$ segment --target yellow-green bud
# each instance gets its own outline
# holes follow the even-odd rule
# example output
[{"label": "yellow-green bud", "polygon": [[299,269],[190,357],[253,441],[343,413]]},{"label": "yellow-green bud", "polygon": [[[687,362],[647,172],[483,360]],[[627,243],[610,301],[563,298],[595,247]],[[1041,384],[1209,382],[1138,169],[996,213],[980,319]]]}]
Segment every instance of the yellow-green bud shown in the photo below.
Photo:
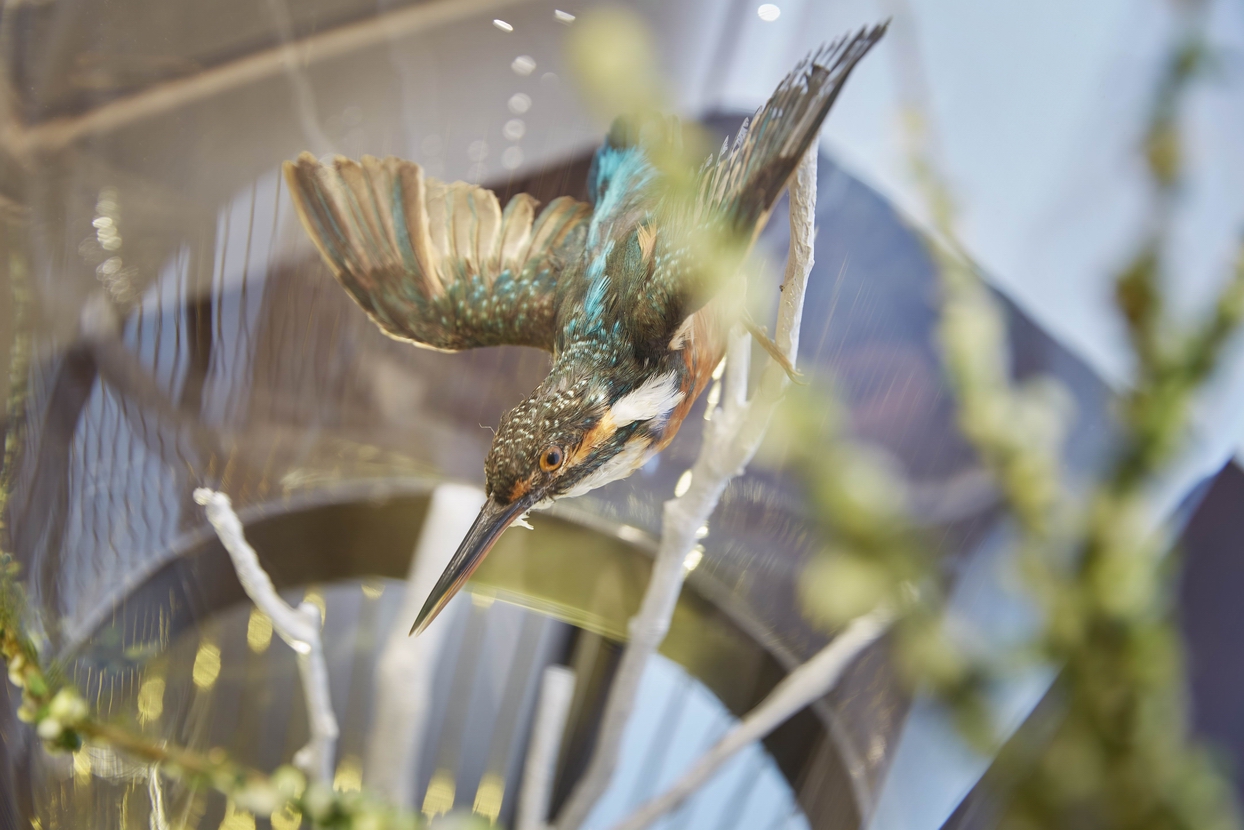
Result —
[{"label": "yellow-green bud", "polygon": [[53,717],[49,716],[39,722],[36,728],[36,731],[40,738],[50,741],[59,737],[63,731],[63,727],[60,721]]},{"label": "yellow-green bud", "polygon": [[235,803],[240,807],[258,815],[269,815],[280,808],[285,800],[271,783],[262,781],[256,781],[249,783],[234,793],[233,798]]},{"label": "yellow-green bud", "polygon": [[11,683],[20,688],[25,686],[23,671],[26,662],[22,654],[18,653],[9,661],[8,668],[8,676]]},{"label": "yellow-green bud", "polygon": [[320,782],[315,782],[309,787],[303,800],[310,818],[317,821],[325,819],[331,810],[333,801],[332,789]]},{"label": "yellow-green bud", "polygon": [[306,779],[302,772],[289,765],[283,765],[274,771],[270,779],[271,783],[284,799],[291,799],[300,797],[306,789]]},{"label": "yellow-green bud", "polygon": [[89,709],[85,701],[70,689],[62,689],[54,697],[49,705],[49,715],[57,719],[62,723],[71,725],[79,723],[89,715]]}]

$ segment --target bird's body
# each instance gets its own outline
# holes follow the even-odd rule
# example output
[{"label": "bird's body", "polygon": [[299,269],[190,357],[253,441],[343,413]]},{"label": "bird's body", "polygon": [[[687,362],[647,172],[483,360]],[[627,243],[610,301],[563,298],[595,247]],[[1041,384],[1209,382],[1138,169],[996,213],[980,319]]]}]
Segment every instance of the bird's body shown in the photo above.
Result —
[{"label": "bird's body", "polygon": [[590,205],[561,196],[536,215],[534,199],[520,193],[502,211],[494,194],[480,187],[425,179],[418,165],[393,158],[321,163],[307,153],[286,166],[286,178],[304,226],[342,285],[388,335],[446,351],[501,344],[534,346],[552,352],[551,372],[523,402],[503,416],[485,465],[488,501],[421,613],[416,627],[424,627],[473,572],[504,528],[530,510],[628,476],[670,442],[722,357],[729,321],[719,289],[691,241],[697,229],[708,228],[752,242],[819,128],[851,69],[885,31],[879,26],[823,49],[793,71],[735,142],[699,172],[693,199],[673,195],[652,151],[677,139],[677,127],[666,122],[617,123],[595,158],[589,178]]}]

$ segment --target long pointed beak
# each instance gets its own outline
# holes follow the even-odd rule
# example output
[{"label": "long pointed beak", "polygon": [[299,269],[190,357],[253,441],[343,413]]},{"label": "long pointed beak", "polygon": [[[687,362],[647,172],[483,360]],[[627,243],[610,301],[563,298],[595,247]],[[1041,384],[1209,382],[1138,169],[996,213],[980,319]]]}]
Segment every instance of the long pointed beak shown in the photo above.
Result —
[{"label": "long pointed beak", "polygon": [[411,630],[411,635],[418,635],[430,624],[479,566],[504,530],[534,503],[534,498],[522,498],[508,505],[499,505],[490,497],[486,502],[445,570],[429,595]]}]

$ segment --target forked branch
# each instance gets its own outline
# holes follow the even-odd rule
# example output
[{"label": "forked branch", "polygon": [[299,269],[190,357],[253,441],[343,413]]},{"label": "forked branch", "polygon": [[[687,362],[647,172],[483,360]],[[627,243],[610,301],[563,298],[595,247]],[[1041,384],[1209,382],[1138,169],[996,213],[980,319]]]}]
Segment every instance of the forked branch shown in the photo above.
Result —
[{"label": "forked branch", "polygon": [[242,525],[225,494],[201,487],[194,491],[195,502],[205,507],[205,513],[230,557],[242,586],[255,605],[271,619],[274,631],[298,654],[298,664],[306,701],[311,738],[307,744],[295,754],[294,763],[312,779],[329,783],[332,779],[338,726],[331,705],[326,666],[320,633],[321,620],[318,607],[306,601],[295,608],[286,603],[277,593],[271,579],[259,563],[257,555],[244,536]]}]

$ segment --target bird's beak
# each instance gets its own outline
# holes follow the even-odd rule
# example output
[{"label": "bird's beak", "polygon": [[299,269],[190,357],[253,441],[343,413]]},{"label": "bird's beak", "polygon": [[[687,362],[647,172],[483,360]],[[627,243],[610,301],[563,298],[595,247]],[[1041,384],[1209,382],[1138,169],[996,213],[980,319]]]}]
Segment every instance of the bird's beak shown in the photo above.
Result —
[{"label": "bird's beak", "polygon": [[417,635],[425,629],[459,590],[482,562],[501,534],[514,520],[529,509],[536,499],[528,495],[507,505],[499,505],[492,497],[487,500],[450,562],[431,592],[411,629],[411,635]]}]

